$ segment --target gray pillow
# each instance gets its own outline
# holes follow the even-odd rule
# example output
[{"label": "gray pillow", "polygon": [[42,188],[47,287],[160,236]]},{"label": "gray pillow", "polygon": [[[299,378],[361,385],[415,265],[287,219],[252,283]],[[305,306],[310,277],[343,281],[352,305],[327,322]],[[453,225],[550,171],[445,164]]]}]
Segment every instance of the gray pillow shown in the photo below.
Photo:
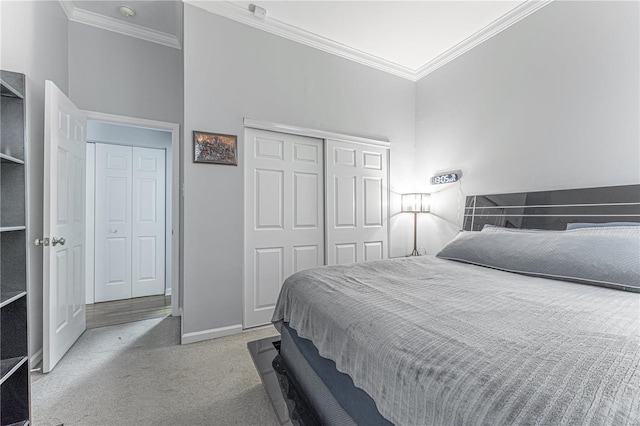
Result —
[{"label": "gray pillow", "polygon": [[623,226],[640,226],[640,222],[608,222],[604,223],[568,223],[565,229],[570,230],[582,228],[600,227]]},{"label": "gray pillow", "polygon": [[581,228],[573,230],[541,232],[503,228],[491,228],[483,232],[462,232],[438,253],[436,257],[469,263],[524,274],[617,288],[636,292],[640,292],[640,227],[633,226]]},{"label": "gray pillow", "polygon": [[[490,224],[485,224],[481,230],[481,231],[486,232],[492,232],[497,230],[498,231],[507,229],[511,231],[520,232],[528,232],[532,231],[541,232],[547,232],[551,230],[549,230],[532,228],[507,228],[502,226]],[[551,232],[555,232],[552,229]]]}]

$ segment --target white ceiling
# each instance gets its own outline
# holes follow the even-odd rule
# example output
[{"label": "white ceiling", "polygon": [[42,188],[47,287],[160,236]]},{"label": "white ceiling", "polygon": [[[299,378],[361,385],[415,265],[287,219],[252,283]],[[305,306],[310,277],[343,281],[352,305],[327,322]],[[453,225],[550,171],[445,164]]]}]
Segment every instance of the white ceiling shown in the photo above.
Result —
[{"label": "white ceiling", "polygon": [[[547,4],[550,0],[510,0],[488,1],[481,0],[461,1],[457,0],[423,1],[333,1],[327,0],[285,1],[256,0],[252,1],[207,1],[185,0],[185,2],[223,16],[314,47],[415,81]],[[180,1],[108,1],[60,0],[71,19],[123,33],[129,28],[131,35],[181,48],[182,10]],[[128,4],[138,12],[134,18],[123,18],[117,10],[121,4]],[[248,9],[251,2],[267,10],[266,18],[257,17]],[[115,28],[105,28],[104,22],[111,24]]]},{"label": "white ceiling", "polygon": [[447,50],[456,45],[524,2],[523,0],[513,1],[311,1],[261,1],[238,1],[233,3],[245,8],[252,3],[267,9],[267,19],[272,19],[304,30],[351,48],[413,70],[416,70]]}]

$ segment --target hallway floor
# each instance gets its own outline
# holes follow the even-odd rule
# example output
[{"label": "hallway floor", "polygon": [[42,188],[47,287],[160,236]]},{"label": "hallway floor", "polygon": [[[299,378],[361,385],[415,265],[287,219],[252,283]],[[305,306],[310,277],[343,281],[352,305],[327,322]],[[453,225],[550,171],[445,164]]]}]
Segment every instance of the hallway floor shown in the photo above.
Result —
[{"label": "hallway floor", "polygon": [[132,322],[155,318],[163,318],[171,315],[171,296],[159,295],[97,303],[86,305],[86,311],[87,329],[96,328],[112,325]]}]

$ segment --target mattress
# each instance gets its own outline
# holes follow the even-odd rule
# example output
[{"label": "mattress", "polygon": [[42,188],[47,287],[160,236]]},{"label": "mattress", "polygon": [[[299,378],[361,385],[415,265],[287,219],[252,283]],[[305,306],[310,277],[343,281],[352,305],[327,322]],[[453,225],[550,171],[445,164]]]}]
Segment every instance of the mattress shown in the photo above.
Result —
[{"label": "mattress", "polygon": [[535,424],[640,424],[640,294],[561,281],[526,276],[425,256],[320,268],[294,274],[285,282],[275,309],[274,322],[281,330],[285,322],[301,337],[312,342],[319,355],[334,362],[337,370],[349,376],[355,385],[372,398],[383,417],[398,425]]}]

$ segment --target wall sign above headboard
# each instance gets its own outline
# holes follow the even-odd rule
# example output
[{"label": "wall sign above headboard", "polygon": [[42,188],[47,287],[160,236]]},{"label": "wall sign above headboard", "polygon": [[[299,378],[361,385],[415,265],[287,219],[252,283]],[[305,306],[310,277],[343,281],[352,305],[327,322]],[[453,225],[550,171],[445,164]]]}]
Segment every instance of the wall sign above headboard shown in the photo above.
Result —
[{"label": "wall sign above headboard", "polygon": [[481,230],[485,224],[515,228],[565,230],[568,223],[585,222],[595,223],[614,222],[640,222],[640,185],[618,186],[520,193],[466,196],[463,230]]},{"label": "wall sign above headboard", "polygon": [[432,185],[451,183],[457,182],[461,176],[461,171],[451,171],[453,172],[448,172],[435,175],[431,177],[430,181]]}]

